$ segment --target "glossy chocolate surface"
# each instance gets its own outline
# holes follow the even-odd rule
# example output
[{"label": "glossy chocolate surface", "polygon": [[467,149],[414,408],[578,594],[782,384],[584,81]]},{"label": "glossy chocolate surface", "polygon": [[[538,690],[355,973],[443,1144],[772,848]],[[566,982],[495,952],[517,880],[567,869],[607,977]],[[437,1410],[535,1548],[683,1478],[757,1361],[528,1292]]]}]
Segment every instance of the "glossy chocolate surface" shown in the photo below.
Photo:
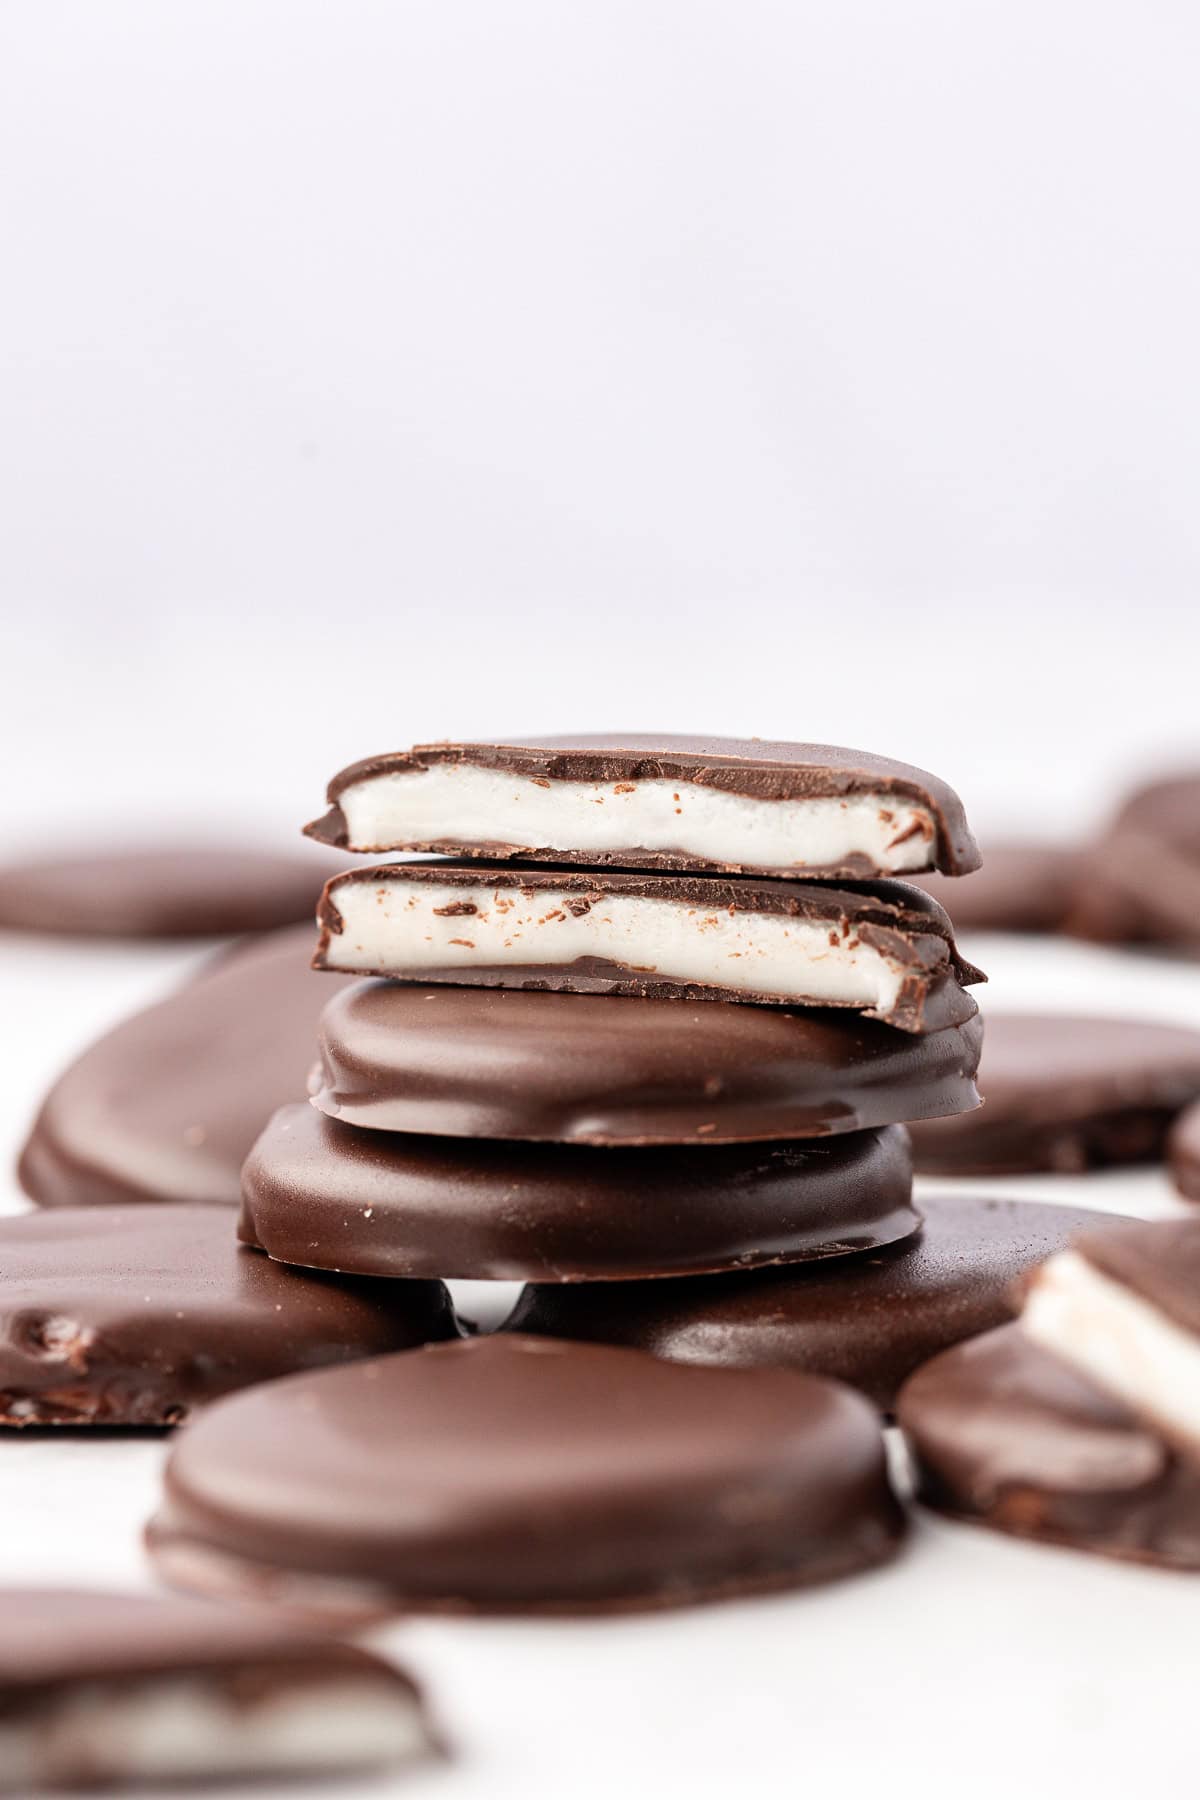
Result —
[{"label": "glossy chocolate surface", "polygon": [[1080,1172],[1091,1167],[1160,1160],[1169,1126],[1181,1109],[1200,1095],[1200,1031],[1151,1021],[996,1012],[988,1014],[978,1083],[985,1104],[973,1118],[917,1124],[912,1131],[915,1167],[931,1173],[962,1174],[1038,1171]]},{"label": "glossy chocolate surface", "polygon": [[280,1104],[304,1095],[320,1010],[330,997],[329,979],[310,970],[311,928],[293,927],[227,953],[215,960],[193,981],[115,1027],[83,1053],[50,1088],[21,1155],[17,1176],[28,1196],[41,1206],[160,1201],[238,1202],[241,1164],[262,1127]]},{"label": "glossy chocolate surface", "polygon": [[148,1534],[160,1571],[174,1583],[212,1582],[330,1607],[356,1596],[365,1607],[457,1611],[568,1612],[669,1605],[832,1578],[880,1561],[896,1549],[903,1518],[889,1486],[878,1418],[860,1395],[791,1371],[686,1369],[634,1351],[514,1336],[492,1336],[298,1377],[219,1402],[178,1439],[166,1470],[164,1503]]},{"label": "glossy chocolate surface", "polygon": [[[950,874],[963,874],[979,865],[979,853],[957,794],[941,779],[902,762],[836,746],[667,734],[611,733],[521,738],[509,743],[439,743],[362,759],[339,772],[328,785],[329,813],[306,828],[310,836],[343,848],[347,843],[346,821],[338,800],[348,786],[375,775],[416,772],[438,763],[462,763],[515,774],[544,783],[579,781],[610,783],[647,780],[677,780],[766,801],[880,794],[918,802],[927,807],[936,827],[928,864]],[[683,868],[696,866],[691,858],[644,851],[635,846],[600,859],[590,853],[572,859],[569,846],[556,846],[550,859],[547,846],[507,844],[469,845],[440,838],[433,842],[396,844],[390,847],[469,854],[479,849],[489,856],[525,854],[537,860],[611,861],[629,867]],[[867,878],[878,871],[856,865],[813,870],[827,877]]]},{"label": "glossy chocolate surface", "polygon": [[356,1282],[283,1267],[237,1243],[233,1216],[227,1207],[191,1205],[151,1208],[135,1206],[59,1209],[0,1220],[0,1425],[161,1426],[177,1424],[193,1407],[241,1387],[303,1369],[371,1356],[457,1335],[449,1295],[440,1282]]},{"label": "glossy chocolate surface", "polygon": [[1109,1229],[1106,1217],[1080,1209],[961,1195],[922,1196],[919,1209],[925,1220],[919,1234],[885,1249],[826,1263],[685,1281],[599,1284],[581,1290],[531,1285],[522,1295],[506,1329],[639,1347],[676,1361],[724,1366],[785,1366],[847,1382],[888,1410],[907,1375],[939,1351],[1000,1324],[1014,1315],[1013,1287],[1018,1278],[1091,1226],[1100,1234]]},{"label": "glossy chocolate surface", "polygon": [[608,1144],[730,1143],[823,1136],[971,1109],[977,1102],[973,1081],[982,1031],[979,1019],[920,1037],[848,1013],[658,1000],[389,983],[367,980],[346,988],[332,999],[321,1017],[316,1106],[347,1125],[424,1134]]},{"label": "glossy chocolate surface", "polygon": [[283,1261],[372,1275],[490,1278],[569,1282],[670,1275],[845,1254],[903,1238],[916,1228],[907,1135],[900,1129],[792,1144],[637,1149],[420,1137],[355,1130],[300,1104],[278,1112],[249,1156],[243,1175],[242,1237]]},{"label": "glossy chocolate surface", "polygon": [[1014,1323],[950,1349],[917,1372],[900,1391],[896,1413],[915,1457],[919,1497],[931,1506],[1017,1536],[1030,1537],[1120,1558],[1200,1571],[1200,1466],[1175,1453],[1134,1415],[1056,1357],[1032,1344]]}]

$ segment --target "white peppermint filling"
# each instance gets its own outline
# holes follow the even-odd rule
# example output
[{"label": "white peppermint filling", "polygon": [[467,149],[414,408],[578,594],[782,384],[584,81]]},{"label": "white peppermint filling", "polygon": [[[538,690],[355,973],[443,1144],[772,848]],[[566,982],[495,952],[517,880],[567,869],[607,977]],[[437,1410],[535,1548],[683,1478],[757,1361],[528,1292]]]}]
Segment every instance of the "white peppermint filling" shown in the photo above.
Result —
[{"label": "white peppermint filling", "polygon": [[225,1692],[218,1679],[191,1676],[148,1681],[128,1688],[99,1681],[65,1690],[49,1718],[0,1727],[0,1787],[16,1791],[43,1783],[69,1782],[82,1771],[92,1780],[169,1781],[236,1775],[275,1775],[367,1767],[415,1757],[429,1748],[428,1735],[416,1701],[399,1687],[347,1676],[241,1701]]},{"label": "white peppermint filling", "polygon": [[1022,1316],[1022,1327],[1034,1341],[1063,1358],[1106,1391],[1155,1424],[1170,1438],[1183,1438],[1200,1446],[1200,1339],[1119,1282],[1102,1273],[1077,1252],[1067,1250],[1046,1261],[1030,1289]]},{"label": "white peppermint filling", "polygon": [[840,867],[858,856],[886,875],[929,869],[936,835],[929,809],[883,792],[840,798],[765,800],[680,780],[647,779],[634,782],[544,781],[469,764],[437,763],[422,771],[372,775],[346,788],[339,797],[351,849],[377,851],[434,843],[499,844],[561,852],[594,853],[635,849],[684,855],[708,864],[803,870]]},{"label": "white peppermint filling", "polygon": [[419,976],[424,970],[532,965],[569,965],[581,958],[602,958],[660,978],[733,990],[892,1010],[906,970],[875,947],[839,932],[835,921],[813,921],[784,916],[731,911],[609,893],[577,914],[581,895],[548,889],[525,895],[519,889],[415,883],[383,875],[376,881],[351,881],[333,891],[345,930],[331,939],[327,960],[332,968]]}]

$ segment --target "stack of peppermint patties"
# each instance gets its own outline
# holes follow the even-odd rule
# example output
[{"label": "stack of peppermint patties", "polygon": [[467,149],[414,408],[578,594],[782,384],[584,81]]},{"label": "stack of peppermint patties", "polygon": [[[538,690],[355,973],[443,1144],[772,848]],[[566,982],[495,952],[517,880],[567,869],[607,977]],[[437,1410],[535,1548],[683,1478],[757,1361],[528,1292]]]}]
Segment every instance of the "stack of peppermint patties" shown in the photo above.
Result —
[{"label": "stack of peppermint patties", "polygon": [[[897,874],[973,867],[976,853],[956,797],[937,781],[903,765],[816,746],[618,738],[430,747],[359,764],[334,780],[331,814],[311,831],[355,852],[422,854],[336,876],[320,899],[317,967],[363,978],[335,987],[321,1017],[312,1096],[279,1110],[243,1168],[241,1238],[283,1264],[392,1280],[398,1297],[437,1278],[519,1279],[530,1285],[503,1329],[265,1383],[212,1406],[175,1446],[148,1539],[160,1574],[182,1586],[262,1592],[338,1620],[396,1610],[586,1612],[681,1604],[847,1576],[893,1556],[905,1531],[873,1399],[921,1354],[995,1321],[1000,1293],[1037,1233],[943,1219],[933,1246],[919,1232],[905,1122],[973,1108],[981,1026],[945,912]],[[687,1308],[685,1293],[855,1266],[835,1344],[881,1347],[880,1313],[900,1321],[879,1366],[850,1376],[872,1399],[826,1376],[842,1372],[798,1343],[778,1294],[750,1299],[758,1321],[780,1324],[771,1348],[694,1356],[657,1337],[636,1295]],[[546,1314],[546,1297],[607,1296],[597,1312]]]},{"label": "stack of peppermint patties", "polygon": [[333,993],[323,1015],[312,1096],[275,1115],[244,1169],[243,1237],[284,1262],[370,1275],[503,1278],[566,1285],[714,1274],[876,1251],[916,1231],[906,1122],[973,1108],[981,1023],[967,987],[982,978],[957,952],[946,912],[899,877],[931,869],[964,874],[979,860],[957,796],[937,778],[890,760],[825,746],[641,735],[426,746],[357,763],[333,779],[330,811],[309,833],[352,852],[421,854],[357,867],[327,883],[320,905],[316,967],[365,977]]}]

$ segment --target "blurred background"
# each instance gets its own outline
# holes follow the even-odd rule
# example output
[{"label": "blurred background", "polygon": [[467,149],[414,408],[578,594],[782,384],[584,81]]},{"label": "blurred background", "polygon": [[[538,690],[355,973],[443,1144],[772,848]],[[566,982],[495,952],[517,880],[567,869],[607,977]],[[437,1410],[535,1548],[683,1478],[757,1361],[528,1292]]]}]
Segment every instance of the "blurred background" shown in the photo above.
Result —
[{"label": "blurred background", "polygon": [[848,742],[931,766],[958,785],[984,831],[1030,817],[1049,833],[1099,818],[1128,773],[1200,758],[1195,679],[1200,648],[1200,256],[1193,185],[1200,160],[1200,15],[1183,4],[890,4],[510,4],[277,0],[45,0],[1,9],[0,579],[7,678],[0,725],[9,842],[164,820],[284,834],[317,810],[324,778],[350,757],[432,736],[633,725]]},{"label": "blurred background", "polygon": [[[959,789],[982,836],[1083,837],[1143,773],[1200,762],[1200,223],[1200,11],[1177,0],[725,0],[491,0],[0,0],[0,734],[5,852],[100,839],[291,838],[345,761],[428,738],[633,727],[831,741],[884,752],[936,770]],[[679,1745],[702,1792],[754,1791],[802,1750],[808,1780],[850,1795],[1008,1795],[1024,1786],[1104,1797],[1195,1780],[1188,1694],[1195,1598],[1168,1582],[926,1524],[896,1587],[728,1610],[547,1640],[541,1627],[425,1625],[406,1635],[463,1745],[462,1790],[494,1800],[571,1780],[574,1795],[678,1791]],[[51,1078],[88,1039],[198,964],[208,948],[13,938],[0,948],[4,1167]],[[156,1445],[128,1457],[65,1443],[54,1479],[32,1442],[5,1459],[0,1576],[146,1580],[138,1532],[158,1490]],[[1048,939],[983,944],[988,1003],[1198,1019],[1196,965]],[[1015,1183],[1022,1193],[1151,1212],[1173,1205],[1163,1170]],[[6,1172],[0,1212],[20,1204]]]}]

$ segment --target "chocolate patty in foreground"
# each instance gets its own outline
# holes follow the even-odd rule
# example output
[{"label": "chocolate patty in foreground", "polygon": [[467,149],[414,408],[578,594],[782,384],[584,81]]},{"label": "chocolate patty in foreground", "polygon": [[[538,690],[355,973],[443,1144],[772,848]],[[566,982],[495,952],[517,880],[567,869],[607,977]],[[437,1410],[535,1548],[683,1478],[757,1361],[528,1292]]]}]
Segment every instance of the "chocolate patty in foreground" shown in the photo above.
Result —
[{"label": "chocolate patty in foreground", "polygon": [[1200,1464],[1176,1453],[1156,1431],[1061,1358],[1035,1344],[1016,1322],[954,1347],[925,1365],[902,1387],[895,1410],[915,1459],[918,1497],[932,1507],[1003,1532],[1118,1558],[1200,1571]]},{"label": "chocolate patty in foreground", "polygon": [[1061,1357],[1114,1398],[1126,1404],[1192,1460],[1200,1463],[1200,1217],[1176,1220],[1130,1221],[1117,1230],[1081,1234],[1069,1249],[1051,1258],[1029,1281],[1022,1318],[1023,1328],[1032,1340]]},{"label": "chocolate patty in foreground", "polygon": [[0,1790],[24,1796],[48,1790],[106,1788],[122,1793],[151,1784],[188,1784],[234,1778],[304,1778],[315,1773],[364,1771],[429,1756],[436,1747],[419,1693],[407,1676],[379,1656],[321,1634],[306,1635],[263,1609],[219,1606],[193,1599],[73,1589],[18,1588],[0,1591]]},{"label": "chocolate patty in foreground", "polygon": [[933,869],[960,875],[978,866],[979,856],[958,796],[941,779],[906,764],[841,747],[738,739],[611,733],[488,743],[439,743],[367,758],[341,771],[329,785],[330,812],[307,827],[310,835],[338,847],[367,852],[410,850],[606,867],[738,872],[857,880]]},{"label": "chocolate patty in foreground", "polygon": [[147,1536],[159,1572],[173,1584],[264,1596],[333,1618],[396,1611],[571,1613],[660,1607],[783,1588],[849,1574],[892,1556],[902,1535],[903,1516],[889,1484],[879,1421],[867,1402],[847,1389],[790,1371],[687,1369],[631,1350],[495,1335],[268,1384],[214,1405],[178,1440],[166,1470],[164,1503]]},{"label": "chocolate patty in foreground", "polygon": [[177,1424],[195,1407],[231,1391],[303,1369],[370,1357],[457,1335],[448,1293],[440,1281],[391,1283],[343,1279],[280,1266],[236,1241],[233,1216],[226,1206],[180,1205],[156,1208],[134,1206],[61,1209],[0,1220],[0,1426],[164,1427]]}]

